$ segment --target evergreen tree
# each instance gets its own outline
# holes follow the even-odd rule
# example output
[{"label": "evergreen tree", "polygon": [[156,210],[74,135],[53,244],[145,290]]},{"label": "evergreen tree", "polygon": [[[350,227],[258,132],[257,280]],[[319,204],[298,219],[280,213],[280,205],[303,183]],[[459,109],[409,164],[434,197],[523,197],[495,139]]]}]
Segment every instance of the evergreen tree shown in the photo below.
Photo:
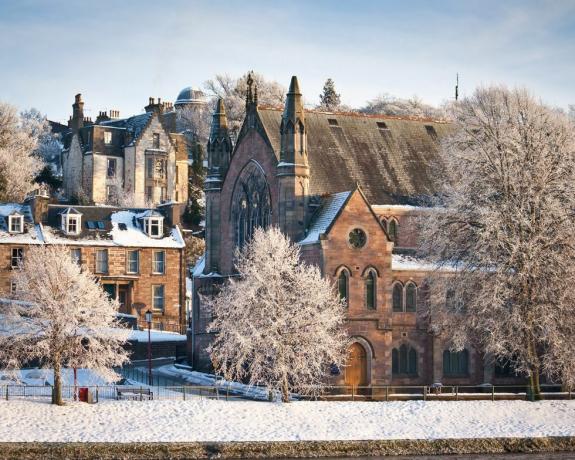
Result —
[{"label": "evergreen tree", "polygon": [[334,81],[330,78],[328,78],[324,85],[322,94],[320,94],[320,104],[318,108],[321,108],[327,110],[333,110],[340,106],[340,95],[336,92],[335,87]]}]

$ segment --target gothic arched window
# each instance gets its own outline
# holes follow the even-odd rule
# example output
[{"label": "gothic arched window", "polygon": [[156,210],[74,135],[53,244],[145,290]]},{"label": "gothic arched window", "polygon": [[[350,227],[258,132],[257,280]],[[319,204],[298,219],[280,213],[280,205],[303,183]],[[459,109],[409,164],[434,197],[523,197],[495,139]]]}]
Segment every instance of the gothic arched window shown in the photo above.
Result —
[{"label": "gothic arched window", "polygon": [[270,225],[271,219],[271,203],[269,187],[262,169],[258,164],[252,161],[241,172],[236,182],[232,198],[232,217],[234,225],[236,245],[240,247],[251,238],[254,232],[255,228],[260,227],[266,228]]},{"label": "gothic arched window", "polygon": [[348,305],[348,298],[349,300],[348,293],[348,273],[346,269],[342,269],[338,277],[338,291],[340,298],[344,300],[345,304]]},{"label": "gothic arched window", "polygon": [[365,303],[368,310],[376,310],[376,275],[374,271],[370,270],[367,275],[365,281],[365,294],[366,298]]},{"label": "gothic arched window", "polygon": [[389,238],[392,242],[397,243],[398,235],[398,224],[396,220],[392,218],[392,219],[389,220],[388,225],[388,234]]},{"label": "gothic arched window", "polygon": [[396,312],[402,312],[403,310],[403,287],[400,283],[396,283],[393,287],[392,298],[393,311]]},{"label": "gothic arched window", "polygon": [[417,290],[415,284],[411,283],[408,283],[406,287],[406,311],[409,312],[415,312],[416,310],[417,298]]},{"label": "gothic arched window", "polygon": [[392,374],[399,375],[417,375],[417,353],[415,349],[404,344],[402,344],[399,349],[395,348],[392,351]]}]

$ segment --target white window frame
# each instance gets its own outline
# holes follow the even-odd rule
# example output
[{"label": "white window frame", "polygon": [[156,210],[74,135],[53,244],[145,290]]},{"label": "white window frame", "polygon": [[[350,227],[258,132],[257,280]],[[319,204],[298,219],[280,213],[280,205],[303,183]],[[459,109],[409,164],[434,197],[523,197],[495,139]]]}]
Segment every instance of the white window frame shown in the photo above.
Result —
[{"label": "white window frame", "polygon": [[11,261],[10,259],[11,264],[10,264],[12,269],[15,269],[19,267],[23,260],[24,256],[24,248],[22,247],[12,247],[11,250]]},{"label": "white window frame", "polygon": [[[8,224],[9,232],[10,233],[23,233],[23,216],[17,215],[13,215],[8,217],[9,225]],[[16,222],[20,222],[18,224],[18,229],[13,229],[13,227]]]},{"label": "white window frame", "polygon": [[104,134],[104,141],[105,145],[111,145],[112,143],[112,132],[110,131],[105,131]]},{"label": "white window frame", "polygon": [[[146,234],[152,238],[162,238],[163,217],[148,217],[144,219],[145,229]],[[157,234],[152,232],[152,229],[157,225]]]},{"label": "white window frame", "polygon": [[[139,250],[128,250],[126,256],[126,260],[127,264],[126,268],[126,272],[130,274],[138,274],[140,269],[140,263]],[[136,265],[136,269],[135,271],[131,270],[131,255],[135,253],[136,255],[136,259],[135,261]]]},{"label": "white window frame", "polygon": [[[152,273],[155,274],[161,274],[161,275],[165,274],[166,270],[166,252],[163,250],[156,250],[158,251],[153,251],[152,262]],[[160,261],[156,260],[156,256],[159,254],[162,254],[161,265],[161,270],[158,270],[158,266]]]},{"label": "white window frame", "polygon": [[[66,234],[71,235],[78,235],[81,230],[81,215],[77,214],[63,214],[62,217],[62,229]],[[70,231],[70,223],[71,221],[75,222],[76,227],[75,231]]]},{"label": "white window frame", "polygon": [[[95,273],[103,274],[107,274],[109,271],[109,258],[108,249],[97,249],[95,255]],[[101,270],[101,264],[105,262],[105,270]],[[99,255],[101,254],[105,254],[105,259],[102,259]]]},{"label": "white window frame", "polygon": [[[165,285],[163,284],[156,284],[152,285],[152,306],[153,310],[163,312],[165,309]],[[161,307],[157,307],[156,304],[156,299],[161,299]],[[156,290],[157,288],[161,289],[161,296],[157,295]]]}]

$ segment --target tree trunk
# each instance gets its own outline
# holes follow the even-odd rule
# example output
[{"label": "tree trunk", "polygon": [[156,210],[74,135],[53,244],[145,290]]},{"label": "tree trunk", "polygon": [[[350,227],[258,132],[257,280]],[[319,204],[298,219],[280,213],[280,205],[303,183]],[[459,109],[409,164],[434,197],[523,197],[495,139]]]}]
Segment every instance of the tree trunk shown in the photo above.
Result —
[{"label": "tree trunk", "polygon": [[64,405],[62,398],[62,392],[61,369],[61,364],[58,356],[54,361],[54,370],[53,368],[54,376],[54,383],[52,397],[52,404],[59,405]]},{"label": "tree trunk", "polygon": [[282,383],[282,402],[289,403],[289,388],[287,376],[284,375]]},{"label": "tree trunk", "polygon": [[532,401],[539,401],[543,398],[541,396],[540,377],[539,379],[540,370],[538,361],[538,357],[535,344],[532,336],[529,341],[529,357],[531,361],[531,367],[529,377],[529,399]]}]

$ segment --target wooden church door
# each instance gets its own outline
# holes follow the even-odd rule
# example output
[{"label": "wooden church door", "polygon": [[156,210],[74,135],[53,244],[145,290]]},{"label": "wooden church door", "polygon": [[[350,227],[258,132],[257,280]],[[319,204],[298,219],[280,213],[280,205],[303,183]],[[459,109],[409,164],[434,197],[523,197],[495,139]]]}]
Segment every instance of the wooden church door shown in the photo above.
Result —
[{"label": "wooden church door", "polygon": [[357,342],[352,344],[349,350],[348,360],[345,369],[345,384],[349,386],[362,386],[367,385],[367,365],[366,352],[363,346]]}]

